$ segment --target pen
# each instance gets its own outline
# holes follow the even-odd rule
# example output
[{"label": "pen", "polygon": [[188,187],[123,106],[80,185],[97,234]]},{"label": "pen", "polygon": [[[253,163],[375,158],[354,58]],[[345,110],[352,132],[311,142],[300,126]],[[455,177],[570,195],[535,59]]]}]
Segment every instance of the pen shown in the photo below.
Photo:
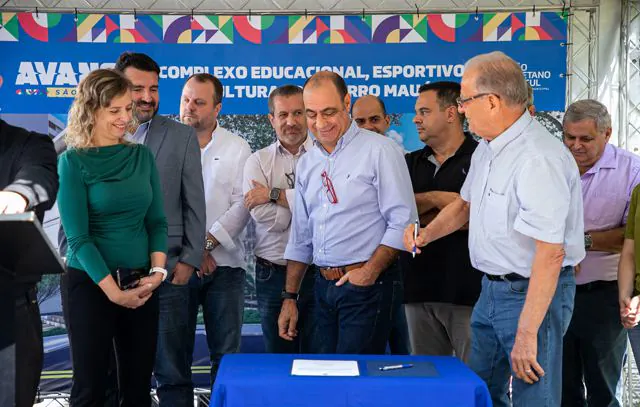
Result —
[{"label": "pen", "polygon": [[409,368],[413,367],[413,364],[400,364],[398,365],[392,365],[379,367],[379,370],[382,371],[395,370]]},{"label": "pen", "polygon": [[416,242],[418,235],[418,231],[420,226],[419,221],[417,218],[414,224],[414,244],[412,252],[412,257],[415,258],[416,254]]}]

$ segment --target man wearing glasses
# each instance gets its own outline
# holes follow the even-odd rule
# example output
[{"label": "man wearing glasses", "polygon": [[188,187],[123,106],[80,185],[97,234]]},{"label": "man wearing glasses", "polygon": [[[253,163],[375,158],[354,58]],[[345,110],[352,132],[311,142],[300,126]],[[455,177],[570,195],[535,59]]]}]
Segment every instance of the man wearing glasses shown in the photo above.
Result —
[{"label": "man wearing glasses", "polygon": [[583,211],[580,178],[577,166],[570,152],[527,112],[527,85],[519,64],[499,51],[474,57],[467,62],[461,84],[461,96],[458,100],[459,112],[465,114],[471,130],[482,138],[472,157],[469,172],[458,197],[441,211],[437,217],[414,238],[412,224],[405,229],[405,248],[421,247],[453,232],[469,221],[469,247],[472,266],[484,273],[481,292],[471,317],[472,344],[469,365],[487,384],[495,407],[511,405],[507,397],[509,379],[513,371],[512,406],[559,406],[561,402],[563,335],[567,331],[573,310],[575,290],[574,268],[585,256],[583,232]]},{"label": "man wearing glasses", "polygon": [[288,261],[285,291],[279,322],[279,333],[282,338],[292,341],[298,334],[298,309],[295,301],[308,265],[312,263],[318,267],[315,283],[318,353],[384,354],[391,327],[391,309],[395,296],[403,296],[397,260],[398,252],[402,247],[402,232],[406,223],[415,220],[417,213],[408,171],[403,157],[392,140],[367,130],[361,129],[348,117],[351,100],[344,80],[337,74],[323,71],[311,76],[304,85],[303,96],[308,127],[316,139],[314,147],[299,160],[291,234],[284,256]]},{"label": "man wearing glasses", "polygon": [[300,311],[298,322],[299,336],[292,341],[283,340],[278,334],[278,318],[282,303],[282,292],[285,286],[286,268],[286,261],[283,256],[288,239],[295,198],[295,186],[296,168],[299,158],[313,147],[313,141],[307,134],[307,127],[301,88],[295,85],[285,85],[274,90],[270,95],[268,101],[269,112],[268,116],[277,138],[276,142],[252,154],[245,163],[243,188],[245,204],[255,222],[256,234],[256,242],[254,250],[256,257],[256,283],[257,299],[266,351],[270,353],[313,353],[311,343],[314,333],[314,320],[313,273],[309,273],[303,280],[297,304]]}]

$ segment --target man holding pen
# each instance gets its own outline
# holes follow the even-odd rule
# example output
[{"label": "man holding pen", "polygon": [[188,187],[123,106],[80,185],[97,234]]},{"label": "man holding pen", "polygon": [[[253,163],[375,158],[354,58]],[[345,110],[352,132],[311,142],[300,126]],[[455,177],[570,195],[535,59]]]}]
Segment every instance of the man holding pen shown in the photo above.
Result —
[{"label": "man holding pen", "polygon": [[396,259],[402,246],[402,232],[405,225],[417,217],[408,171],[402,156],[392,140],[360,128],[349,117],[350,99],[345,82],[338,74],[320,71],[306,81],[303,93],[308,128],[316,138],[314,147],[299,160],[295,191],[296,196],[289,242],[284,257],[288,262],[283,304],[279,320],[279,335],[290,341],[297,335],[296,327],[298,313],[296,300],[301,281],[309,264],[314,263],[318,268],[315,285],[317,316],[318,353],[367,354],[384,354],[391,327],[391,307],[395,296],[402,295],[402,287]]},{"label": "man holding pen", "polygon": [[457,100],[460,113],[465,113],[471,130],[483,138],[473,155],[467,178],[458,197],[441,211],[435,219],[414,238],[413,224],[405,229],[405,248],[410,251],[414,246],[423,247],[457,230],[469,221],[469,247],[472,265],[484,273],[480,297],[474,307],[471,319],[472,340],[469,366],[486,382],[495,407],[509,406],[508,385],[510,375],[514,376],[512,398],[513,406],[559,406],[561,402],[563,336],[570,322],[575,292],[574,268],[585,256],[583,230],[582,198],[578,168],[570,152],[526,111],[527,97],[526,81],[519,65],[500,51],[476,56],[467,62],[461,84],[461,97]]}]

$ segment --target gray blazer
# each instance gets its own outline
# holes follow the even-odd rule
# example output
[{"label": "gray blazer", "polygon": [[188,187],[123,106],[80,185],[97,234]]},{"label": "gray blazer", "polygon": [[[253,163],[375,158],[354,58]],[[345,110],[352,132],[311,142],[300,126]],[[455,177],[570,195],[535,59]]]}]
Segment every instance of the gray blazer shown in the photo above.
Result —
[{"label": "gray blazer", "polygon": [[204,247],[206,228],[206,212],[201,162],[201,154],[196,134],[193,128],[156,114],[151,123],[145,141],[145,145],[150,148],[155,157],[163,192],[164,207],[168,225],[168,250],[167,269],[171,272],[178,261],[188,264],[198,269],[201,264]]}]

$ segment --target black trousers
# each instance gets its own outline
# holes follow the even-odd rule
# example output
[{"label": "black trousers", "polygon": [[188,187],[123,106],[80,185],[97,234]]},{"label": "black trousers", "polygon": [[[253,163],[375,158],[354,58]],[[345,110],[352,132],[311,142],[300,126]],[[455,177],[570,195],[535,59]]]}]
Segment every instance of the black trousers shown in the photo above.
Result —
[{"label": "black trousers", "polygon": [[35,287],[31,287],[20,293],[16,301],[15,328],[15,370],[16,374],[15,403],[16,407],[32,407],[36,396],[37,389],[39,384],[43,361],[43,350],[42,327],[39,308],[37,301]]},{"label": "black trousers", "polygon": [[72,407],[104,407],[108,385],[108,375],[110,360],[114,347],[117,367],[119,399],[121,407],[140,407],[151,406],[150,388],[157,343],[158,317],[158,297],[154,294],[142,307],[132,310],[113,304],[84,271],[69,267],[67,272],[63,278],[64,282],[65,309],[74,371],[70,402]]}]

